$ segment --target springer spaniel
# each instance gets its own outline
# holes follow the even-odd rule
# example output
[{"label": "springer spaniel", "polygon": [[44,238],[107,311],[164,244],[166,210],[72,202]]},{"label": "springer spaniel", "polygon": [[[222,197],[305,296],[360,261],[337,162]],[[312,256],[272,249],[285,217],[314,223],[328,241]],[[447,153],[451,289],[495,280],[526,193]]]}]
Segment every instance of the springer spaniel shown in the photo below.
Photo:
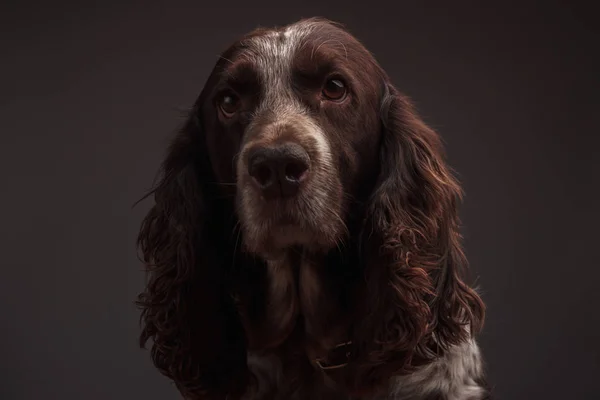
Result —
[{"label": "springer spaniel", "polygon": [[484,321],[484,303],[463,278],[466,260],[461,247],[457,211],[462,191],[446,163],[440,137],[422,121],[407,98],[398,91],[367,49],[341,25],[321,18],[310,18],[276,29],[256,29],[231,46],[220,57],[183,126],[171,144],[153,193],[155,202],[142,223],[138,243],[150,277],[137,302],[142,310],[141,346],[151,339],[154,366],[173,381],[185,399],[328,399],[477,400],[489,398],[480,353],[474,337]]}]

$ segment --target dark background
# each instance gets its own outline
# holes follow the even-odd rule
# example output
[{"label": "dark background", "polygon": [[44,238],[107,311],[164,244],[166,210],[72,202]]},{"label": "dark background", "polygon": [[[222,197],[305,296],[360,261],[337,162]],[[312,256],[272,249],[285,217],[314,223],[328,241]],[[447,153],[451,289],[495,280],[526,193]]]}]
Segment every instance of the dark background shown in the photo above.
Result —
[{"label": "dark background", "polygon": [[456,2],[338,2],[258,4],[254,1],[169,2],[21,3],[4,3],[0,12],[1,41],[0,110],[1,231],[0,314],[0,398],[4,400],[37,399],[177,399],[176,390],[151,366],[149,353],[137,348],[138,312],[132,304],[144,281],[133,242],[149,201],[132,210],[131,205],[150,187],[171,134],[182,121],[181,112],[193,103],[220,52],[239,36],[258,25],[289,24],[299,18],[320,15],[343,22],[369,47],[399,87],[414,99],[426,120],[443,134],[451,163],[459,172],[467,194],[462,210],[466,250],[488,306],[487,325],[480,339],[498,399],[598,399],[600,311],[597,213],[598,197],[590,192],[598,180],[598,99],[600,66],[596,61],[600,37],[593,10],[572,3],[538,2],[544,6],[486,2],[486,7]]}]

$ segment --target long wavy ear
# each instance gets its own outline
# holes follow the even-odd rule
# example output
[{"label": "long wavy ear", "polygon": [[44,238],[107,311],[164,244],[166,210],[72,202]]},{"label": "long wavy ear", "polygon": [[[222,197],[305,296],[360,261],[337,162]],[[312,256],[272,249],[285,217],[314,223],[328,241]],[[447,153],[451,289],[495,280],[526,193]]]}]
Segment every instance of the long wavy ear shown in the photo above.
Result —
[{"label": "long wavy ear", "polygon": [[409,372],[415,366],[425,363],[442,354],[450,346],[467,340],[471,333],[480,329],[484,315],[484,306],[478,295],[463,281],[462,274],[467,264],[461,248],[457,207],[461,199],[461,189],[446,164],[440,137],[419,118],[409,101],[387,83],[381,109],[383,129],[380,158],[381,166],[378,181],[367,208],[362,240],[366,285],[362,310],[364,317],[356,330],[354,338],[358,358],[355,384],[364,388],[383,384],[393,374]]},{"label": "long wavy ear", "polygon": [[172,142],[162,166],[160,179],[150,194],[154,195],[155,203],[144,219],[139,234],[138,243],[149,277],[145,290],[139,295],[138,304],[142,311],[141,320],[143,328],[139,341],[142,348],[151,339],[153,343],[151,353],[154,364],[161,373],[173,380],[186,399],[223,399],[228,393],[231,399],[244,387],[247,373],[245,340],[242,327],[229,292],[228,269],[232,265],[231,226],[223,223],[231,220],[232,210],[214,192],[214,174],[208,161],[206,141],[199,110],[204,100],[201,94],[184,126]]}]

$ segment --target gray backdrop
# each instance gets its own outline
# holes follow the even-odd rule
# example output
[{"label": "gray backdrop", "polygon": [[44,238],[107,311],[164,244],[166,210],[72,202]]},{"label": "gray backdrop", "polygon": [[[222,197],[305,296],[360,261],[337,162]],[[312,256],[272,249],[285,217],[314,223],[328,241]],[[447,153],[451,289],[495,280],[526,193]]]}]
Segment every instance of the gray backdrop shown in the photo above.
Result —
[{"label": "gray backdrop", "polygon": [[149,188],[171,134],[181,121],[181,111],[193,103],[220,52],[243,33],[259,25],[285,24],[299,18],[318,15],[342,21],[369,47],[404,92],[412,96],[427,121],[441,132],[447,144],[451,163],[458,170],[467,194],[462,210],[466,249],[488,305],[487,323],[481,340],[497,399],[597,399],[600,370],[598,292],[598,197],[587,192],[598,182],[598,70],[597,58],[599,35],[593,11],[571,3],[545,2],[541,9],[522,3],[480,7],[456,2],[391,2],[387,5],[373,1],[259,4],[255,1],[132,3],[106,0],[98,3],[5,2],[1,9],[0,142],[1,199],[0,348],[0,398],[6,400],[35,399],[177,399],[176,390],[151,365],[148,352],[137,349],[138,313],[132,303],[144,280],[133,243],[149,201],[132,210],[131,205]]}]

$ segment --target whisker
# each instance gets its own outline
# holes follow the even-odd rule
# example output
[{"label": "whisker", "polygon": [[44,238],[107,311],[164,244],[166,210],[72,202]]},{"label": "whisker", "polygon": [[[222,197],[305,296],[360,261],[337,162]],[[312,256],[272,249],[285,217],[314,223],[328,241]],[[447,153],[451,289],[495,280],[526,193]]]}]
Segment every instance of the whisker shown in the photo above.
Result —
[{"label": "whisker", "polygon": [[335,41],[340,44],[343,48],[345,53],[345,57],[347,61],[348,59],[348,52],[346,46],[341,41],[337,40]]},{"label": "whisker", "polygon": [[222,56],[223,55],[218,55],[219,58],[229,62],[229,63],[233,64],[233,61],[227,58]]}]

